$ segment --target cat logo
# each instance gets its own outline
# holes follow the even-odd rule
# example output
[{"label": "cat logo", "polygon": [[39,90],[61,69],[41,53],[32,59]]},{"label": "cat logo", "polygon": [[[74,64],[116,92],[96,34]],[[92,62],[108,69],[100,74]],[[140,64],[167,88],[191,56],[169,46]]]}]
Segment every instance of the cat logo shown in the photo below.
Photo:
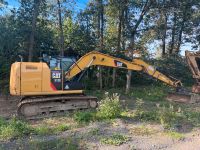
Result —
[{"label": "cat logo", "polygon": [[116,67],[127,68],[127,65],[122,62],[115,60],[114,59],[114,63]]},{"label": "cat logo", "polygon": [[52,78],[55,79],[60,79],[61,77],[61,73],[59,72],[53,72],[52,74]]}]

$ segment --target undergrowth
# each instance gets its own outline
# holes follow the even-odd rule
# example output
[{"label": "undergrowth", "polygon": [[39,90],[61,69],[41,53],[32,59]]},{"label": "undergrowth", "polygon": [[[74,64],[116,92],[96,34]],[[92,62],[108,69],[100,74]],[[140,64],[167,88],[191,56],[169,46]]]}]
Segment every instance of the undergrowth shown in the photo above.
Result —
[{"label": "undergrowth", "polygon": [[102,137],[100,140],[100,141],[102,144],[115,145],[117,146],[127,142],[129,139],[127,136],[120,134],[116,133],[111,136],[107,137]]},{"label": "undergrowth", "polygon": [[113,119],[119,117],[120,117],[121,114],[123,110],[120,103],[119,96],[118,94],[114,94],[110,96],[109,96],[107,92],[105,98],[101,100],[98,104],[98,107],[96,111],[81,111],[75,112],[75,114],[73,116],[76,121],[80,123],[88,123],[92,121],[97,121]]},{"label": "undergrowth", "polygon": [[32,150],[38,149],[39,150],[45,150],[49,149],[56,150],[75,150],[79,149],[79,145],[74,140],[70,138],[65,139],[63,138],[54,140],[46,141],[31,141],[29,145],[29,149]]},{"label": "undergrowth", "polygon": [[0,121],[0,140],[7,140],[13,138],[22,137],[22,136],[30,134],[33,130],[28,124],[14,117],[15,118],[13,118],[9,121],[7,121],[1,118]]}]

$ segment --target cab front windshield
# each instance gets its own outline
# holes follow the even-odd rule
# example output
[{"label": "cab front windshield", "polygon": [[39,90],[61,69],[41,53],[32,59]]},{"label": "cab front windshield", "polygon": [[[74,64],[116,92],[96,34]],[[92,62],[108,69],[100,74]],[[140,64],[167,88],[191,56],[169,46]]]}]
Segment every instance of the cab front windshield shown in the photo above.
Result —
[{"label": "cab front windshield", "polygon": [[61,70],[61,68],[64,72],[68,71],[68,70],[76,60],[74,57],[69,57],[67,58],[58,58],[60,59],[56,58],[51,58],[50,62],[50,66],[51,70]]}]

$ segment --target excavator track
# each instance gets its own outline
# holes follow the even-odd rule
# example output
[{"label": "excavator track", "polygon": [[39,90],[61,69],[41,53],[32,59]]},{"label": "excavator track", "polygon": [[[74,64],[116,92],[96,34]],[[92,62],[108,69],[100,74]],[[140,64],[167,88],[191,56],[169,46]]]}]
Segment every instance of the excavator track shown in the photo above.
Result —
[{"label": "excavator track", "polygon": [[70,111],[77,110],[92,108],[96,108],[97,106],[97,98],[92,96],[78,95],[62,95],[58,96],[51,96],[31,97],[23,97],[18,105],[18,111],[17,111],[19,116],[29,120],[32,120],[46,118],[54,116],[62,115],[63,114]]}]

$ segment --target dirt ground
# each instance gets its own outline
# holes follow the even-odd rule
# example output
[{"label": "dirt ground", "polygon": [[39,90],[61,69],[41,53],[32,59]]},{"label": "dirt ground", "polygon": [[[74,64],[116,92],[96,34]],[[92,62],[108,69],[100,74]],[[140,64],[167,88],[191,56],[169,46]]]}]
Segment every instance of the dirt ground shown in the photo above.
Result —
[{"label": "dirt ground", "polygon": [[0,116],[3,117],[7,118],[11,117],[11,116],[16,114],[17,109],[17,105],[20,99],[19,97],[5,96],[0,96]]},{"label": "dirt ground", "polygon": [[[132,120],[122,119],[116,119],[111,122],[98,122],[90,123],[88,126],[76,128],[71,130],[68,130],[59,134],[53,135],[39,136],[33,135],[17,139],[9,140],[11,141],[0,142],[0,150],[8,150],[13,149],[11,150],[20,149],[30,149],[30,142],[35,141],[41,141],[45,142],[52,141],[59,139],[66,139],[70,138],[74,139],[78,139],[79,149],[100,150],[161,150],[200,150],[200,128],[194,128],[183,133],[181,133],[182,137],[177,138],[167,133],[166,132],[161,125],[157,124],[149,123],[136,122]],[[0,115],[3,117],[7,117],[11,116],[16,113],[16,108],[19,98],[1,97],[0,100]],[[102,144],[101,139],[103,137],[108,137],[116,133],[118,134],[125,135],[129,140],[118,146],[109,145],[105,144]],[[95,131],[94,133],[90,131]]]},{"label": "dirt ground", "polygon": [[[200,129],[195,129],[189,133],[185,133],[182,138],[178,139],[171,136],[165,133],[163,128],[159,125],[153,124],[146,124],[140,123],[126,122],[120,119],[115,119],[114,123],[100,122],[92,123],[88,126],[83,128],[79,128],[63,132],[60,134],[56,135],[42,136],[38,136],[26,137],[22,139],[5,142],[0,143],[2,149],[29,149],[29,141],[50,141],[62,138],[66,139],[69,138],[79,139],[80,149],[99,150],[125,150],[123,149],[130,150],[200,150]],[[115,146],[103,144],[100,141],[101,137],[108,137],[114,133],[116,133],[128,136],[128,141],[120,146]],[[141,127],[141,126],[146,128],[154,132],[147,134],[142,134],[138,132],[130,132],[135,128]],[[94,129],[98,129],[98,133],[92,134],[91,133]]]}]

